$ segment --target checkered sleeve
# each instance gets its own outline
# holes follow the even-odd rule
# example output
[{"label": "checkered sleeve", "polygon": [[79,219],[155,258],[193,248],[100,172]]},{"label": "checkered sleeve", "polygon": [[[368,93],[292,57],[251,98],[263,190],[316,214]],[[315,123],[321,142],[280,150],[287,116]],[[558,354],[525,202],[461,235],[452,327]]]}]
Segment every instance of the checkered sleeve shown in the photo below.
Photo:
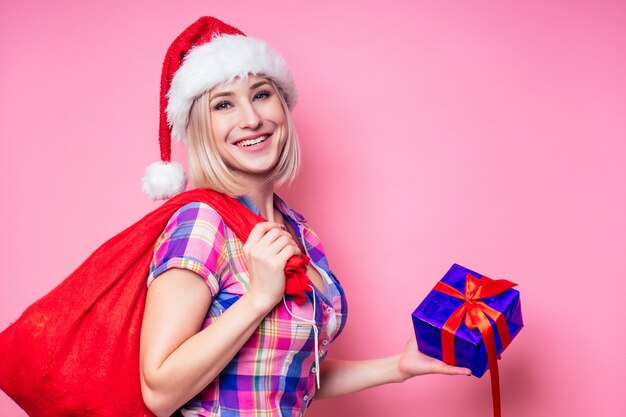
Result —
[{"label": "checkered sleeve", "polygon": [[216,211],[207,204],[195,202],[182,207],[172,216],[158,240],[155,246],[148,279],[148,285],[162,273],[172,268],[186,269],[196,273],[202,277],[209,287],[213,296],[218,293],[220,271],[223,267],[221,262],[225,239],[224,232],[225,225],[222,219]]}]

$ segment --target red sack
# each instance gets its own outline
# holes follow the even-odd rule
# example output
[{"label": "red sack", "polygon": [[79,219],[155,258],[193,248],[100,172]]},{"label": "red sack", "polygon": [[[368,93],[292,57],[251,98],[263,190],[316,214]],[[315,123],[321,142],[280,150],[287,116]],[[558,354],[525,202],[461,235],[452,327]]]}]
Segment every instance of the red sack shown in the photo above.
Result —
[{"label": "red sack", "polygon": [[[155,243],[171,216],[181,207],[190,202],[203,202],[214,208],[239,238],[245,241],[255,224],[265,220],[253,213],[235,199],[210,190],[192,190],[174,197],[133,225],[103,244],[74,272],[52,291],[29,307],[18,320],[0,334],[0,387],[32,417],[89,416],[105,417],[138,416],[154,416],[143,403],[139,375],[139,342],[147,289],[146,281]],[[288,286],[297,296],[296,300],[304,300],[303,291],[307,291],[306,268],[308,257],[291,257],[286,267]]]}]

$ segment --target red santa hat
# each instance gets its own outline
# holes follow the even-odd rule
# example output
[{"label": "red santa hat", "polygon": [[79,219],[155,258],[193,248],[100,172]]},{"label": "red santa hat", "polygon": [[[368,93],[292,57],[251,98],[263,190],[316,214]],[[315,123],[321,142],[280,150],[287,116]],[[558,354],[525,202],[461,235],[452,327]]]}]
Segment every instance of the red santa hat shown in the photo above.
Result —
[{"label": "red santa hat", "polygon": [[292,109],[296,101],[296,91],[291,75],[285,61],[279,53],[263,41],[246,36],[238,29],[212,17],[205,17],[200,18],[181,33],[170,46],[166,54],[162,70],[160,96],[160,114],[159,137],[161,160],[148,166],[142,181],[143,191],[153,199],[167,199],[184,190],[186,186],[186,177],[181,165],[171,160],[171,140],[172,136],[186,144],[187,140],[186,133],[190,110],[194,100],[214,87],[229,82],[238,77],[245,77],[251,74],[266,76],[273,80],[282,93],[289,108]]}]

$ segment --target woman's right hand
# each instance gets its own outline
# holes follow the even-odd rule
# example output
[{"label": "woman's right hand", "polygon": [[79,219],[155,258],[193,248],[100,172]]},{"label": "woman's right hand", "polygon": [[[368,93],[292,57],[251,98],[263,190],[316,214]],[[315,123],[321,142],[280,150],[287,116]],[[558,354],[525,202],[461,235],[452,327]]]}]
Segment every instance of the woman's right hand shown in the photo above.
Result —
[{"label": "woman's right hand", "polygon": [[285,292],[285,278],[284,269],[288,259],[292,256],[301,254],[301,250],[288,232],[284,230],[283,226],[277,223],[267,222],[257,223],[253,229],[243,247],[243,251],[250,278],[250,284],[248,292],[260,305],[269,310],[279,302]]}]

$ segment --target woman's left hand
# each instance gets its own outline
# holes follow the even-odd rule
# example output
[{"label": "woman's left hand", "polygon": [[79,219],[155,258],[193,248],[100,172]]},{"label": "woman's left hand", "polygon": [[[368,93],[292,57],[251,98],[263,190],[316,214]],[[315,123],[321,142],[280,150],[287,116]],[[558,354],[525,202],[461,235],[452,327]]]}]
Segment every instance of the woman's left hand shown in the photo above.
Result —
[{"label": "woman's left hand", "polygon": [[428,356],[420,352],[417,347],[415,337],[411,337],[400,354],[398,361],[398,370],[401,380],[405,380],[415,376],[429,374],[462,375],[471,375],[471,371],[466,368],[458,367],[449,365],[437,359]]}]

